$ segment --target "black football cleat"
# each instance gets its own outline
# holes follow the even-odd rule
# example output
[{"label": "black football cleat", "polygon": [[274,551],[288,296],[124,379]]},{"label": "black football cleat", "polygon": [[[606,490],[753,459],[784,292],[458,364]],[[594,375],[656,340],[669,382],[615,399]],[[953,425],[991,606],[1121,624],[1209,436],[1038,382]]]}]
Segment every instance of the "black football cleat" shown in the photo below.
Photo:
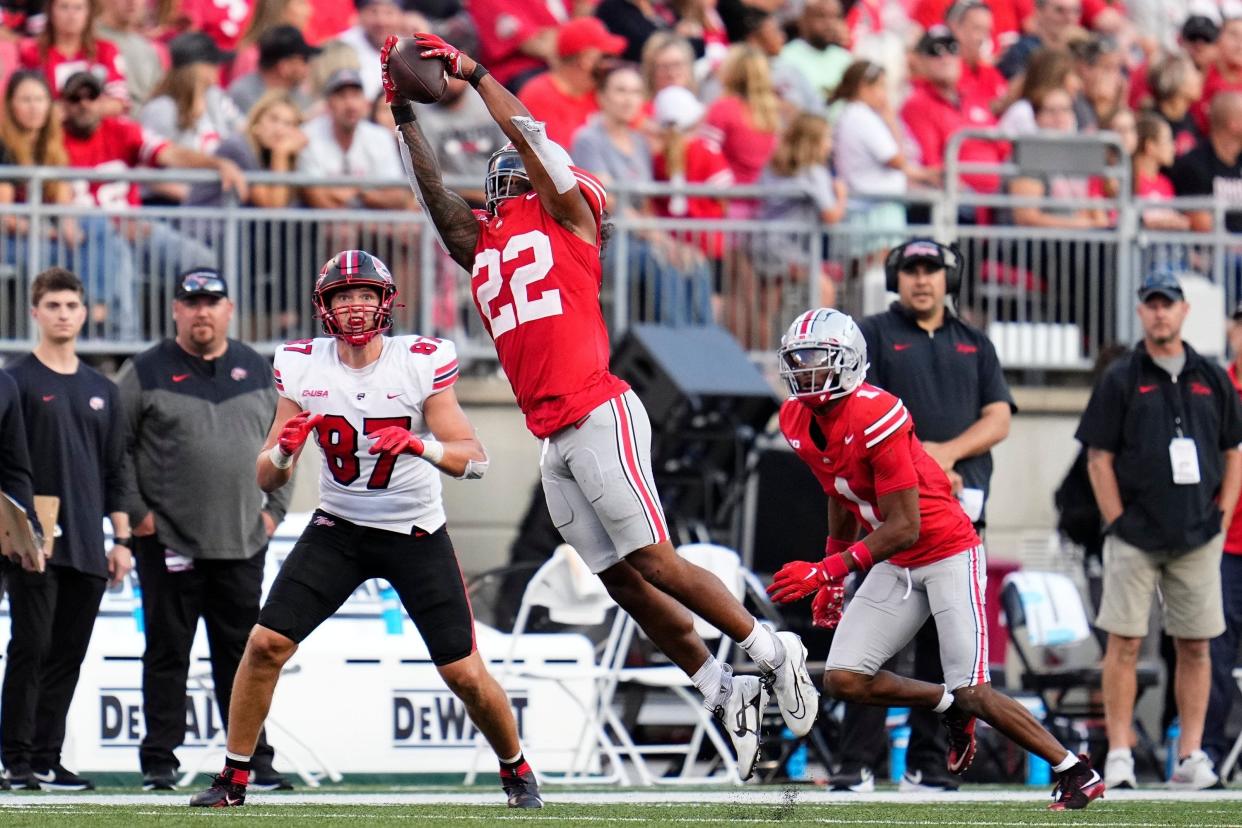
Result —
[{"label": "black football cleat", "polygon": [[1049,806],[1050,810],[1059,811],[1085,809],[1092,800],[1103,797],[1106,786],[1101,776],[1092,768],[1087,754],[1079,754],[1079,762],[1058,776],[1052,795],[1054,800]]},{"label": "black football cleat", "polygon": [[207,789],[192,796],[189,803],[191,807],[232,807],[245,805],[246,787],[244,783],[235,782],[233,769],[226,767],[221,773],[214,777],[211,786]]},{"label": "black football cleat", "polygon": [[508,808],[537,809],[544,807],[535,775],[527,762],[523,761],[520,765],[512,769],[501,767],[500,772],[500,779],[502,787],[507,795]]}]

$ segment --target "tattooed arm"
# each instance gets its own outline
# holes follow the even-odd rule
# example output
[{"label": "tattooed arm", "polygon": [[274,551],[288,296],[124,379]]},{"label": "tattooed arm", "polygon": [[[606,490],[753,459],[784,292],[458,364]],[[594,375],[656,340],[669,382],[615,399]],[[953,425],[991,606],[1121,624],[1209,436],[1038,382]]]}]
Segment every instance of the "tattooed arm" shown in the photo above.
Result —
[{"label": "tattooed arm", "polygon": [[467,203],[456,193],[446,188],[434,152],[415,121],[400,125],[398,129],[406,148],[420,202],[431,219],[451,257],[466,271],[472,271],[479,230],[477,220]]}]

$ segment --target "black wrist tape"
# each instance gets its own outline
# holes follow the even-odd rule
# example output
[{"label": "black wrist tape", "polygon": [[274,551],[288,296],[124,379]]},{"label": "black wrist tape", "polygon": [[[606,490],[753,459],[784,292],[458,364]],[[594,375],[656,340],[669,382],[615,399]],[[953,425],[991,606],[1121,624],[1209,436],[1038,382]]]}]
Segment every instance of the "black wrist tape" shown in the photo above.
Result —
[{"label": "black wrist tape", "polygon": [[399,126],[416,121],[416,114],[412,103],[406,99],[402,101],[390,104],[390,109],[396,125]]},{"label": "black wrist tape", "polygon": [[471,86],[477,89],[483,78],[489,74],[488,70],[481,64],[477,63],[475,68],[467,79]]}]

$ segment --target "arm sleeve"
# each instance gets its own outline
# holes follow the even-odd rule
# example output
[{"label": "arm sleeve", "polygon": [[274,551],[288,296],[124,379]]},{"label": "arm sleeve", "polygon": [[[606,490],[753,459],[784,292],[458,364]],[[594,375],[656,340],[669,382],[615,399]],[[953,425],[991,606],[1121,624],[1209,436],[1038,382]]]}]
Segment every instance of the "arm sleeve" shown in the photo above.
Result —
[{"label": "arm sleeve", "polygon": [[921,163],[925,166],[935,168],[943,167],[944,162],[944,137],[937,129],[933,120],[929,117],[923,117],[916,107],[911,106],[910,100],[901,109],[902,123],[919,149]]},{"label": "arm sleeve", "polygon": [[1188,196],[1211,195],[1214,189],[1212,175],[1204,175],[1204,171],[1196,162],[1196,154],[1187,154],[1176,160],[1170,172],[1170,178],[1177,196]]},{"label": "arm sleeve", "polygon": [[607,208],[607,193],[601,181],[590,173],[575,166],[571,168],[580,190],[585,198],[598,226],[602,223],[603,215]]},{"label": "arm sleeve", "polygon": [[15,381],[4,371],[0,371],[0,490],[17,500],[29,513],[33,513],[33,478],[26,433],[18,388]]},{"label": "arm sleeve", "polygon": [[813,200],[817,208],[821,213],[836,207],[836,198],[833,188],[832,176],[825,165],[816,163],[805,170],[806,178],[811,190]]},{"label": "arm sleeve", "polygon": [[105,510],[108,514],[128,511],[136,492],[134,472],[127,449],[129,441],[127,417],[119,390],[109,380],[113,414],[110,418],[104,451],[104,498]]},{"label": "arm sleeve", "polygon": [[459,373],[459,364],[455,346],[450,340],[440,340],[437,344],[437,348],[432,357],[432,384],[429,396],[445,390],[453,386],[457,380]]},{"label": "arm sleeve", "polygon": [[172,99],[166,96],[160,96],[149,101],[139,110],[138,119],[143,129],[167,139],[172,138],[176,133],[176,107]]},{"label": "arm sleeve", "polygon": [[876,497],[881,497],[889,494],[918,486],[918,477],[911,451],[911,436],[907,428],[900,430],[900,434],[893,439],[888,439],[869,457],[874,476]]},{"label": "arm sleeve", "polygon": [[141,426],[142,412],[142,394],[141,383],[131,358],[118,373],[116,382],[124,415],[125,425],[127,461],[134,474],[133,484],[128,502],[124,510],[128,513],[132,523],[140,522],[150,510],[149,506],[142,497],[136,478],[136,445]]},{"label": "arm sleeve", "polygon": [[1012,413],[1017,413],[1017,408],[1004,376],[1002,368],[991,341],[981,336],[979,344],[979,355],[978,366],[979,374],[980,408],[996,402],[1007,402]]},{"label": "arm sleeve", "polygon": [[[1121,444],[1125,408],[1120,371],[1109,370],[1092,393],[1075,434],[1075,438],[1085,446],[1115,453]],[[1124,358],[1118,361],[1127,364],[1129,360]]]},{"label": "arm sleeve", "polygon": [[862,130],[862,142],[868,153],[878,164],[886,164],[900,153],[900,149],[895,136],[879,115],[867,110],[870,115],[865,121],[856,122],[856,126]]},{"label": "arm sleeve", "polygon": [[[296,360],[309,360],[310,341],[305,343],[287,343],[277,350],[273,362],[273,374],[274,384],[279,395],[299,405],[300,367]],[[306,347],[306,353],[300,353],[295,349]]]}]

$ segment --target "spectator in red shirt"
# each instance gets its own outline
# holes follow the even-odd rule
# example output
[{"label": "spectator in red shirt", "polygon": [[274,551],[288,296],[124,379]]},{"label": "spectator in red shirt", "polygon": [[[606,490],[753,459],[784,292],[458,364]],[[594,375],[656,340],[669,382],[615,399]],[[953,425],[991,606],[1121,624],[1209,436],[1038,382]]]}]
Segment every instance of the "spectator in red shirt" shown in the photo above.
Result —
[{"label": "spectator in red shirt", "polygon": [[595,95],[595,73],[605,55],[618,56],[626,47],[625,39],[610,33],[597,18],[588,17],[576,19],[562,26],[557,33],[557,59],[553,68],[529,80],[517,95],[533,117],[545,123],[548,137],[565,147],[571,146],[574,133],[599,109]]},{"label": "spectator in red shirt", "polygon": [[962,67],[958,90],[964,101],[970,104],[985,107],[994,115],[999,115],[1005,105],[1010,85],[988,57],[988,47],[992,40],[994,27],[994,16],[989,6],[980,0],[961,0],[949,9],[946,22],[958,44]]},{"label": "spectator in red shirt", "polygon": [[[1175,148],[1172,131],[1166,121],[1154,113],[1145,113],[1138,119],[1135,127],[1136,135],[1136,145],[1132,158],[1134,195],[1141,199],[1154,200],[1170,200],[1175,196],[1173,184],[1161,170],[1172,166],[1175,156]],[[1142,225],[1150,229],[1183,231],[1190,229],[1190,222],[1187,216],[1169,207],[1151,206],[1143,209],[1141,213]]]},{"label": "spectator in red shirt", "polygon": [[1155,113],[1165,120],[1172,132],[1176,157],[1180,157],[1194,149],[1203,137],[1190,111],[1192,106],[1203,96],[1204,78],[1190,58],[1184,55],[1170,55],[1154,64],[1149,72]]},{"label": "spectator in red shirt", "polygon": [[46,28],[35,38],[22,43],[19,50],[19,60],[22,68],[43,70],[54,93],[59,96],[67,79],[78,72],[89,71],[102,80],[105,99],[102,105],[105,115],[116,115],[127,111],[129,106],[127,83],[116,45],[97,37],[95,31],[96,8],[93,0],[49,0]]},{"label": "spectator in red shirt", "polygon": [[476,25],[480,44],[479,61],[488,68],[493,77],[515,92],[527,81],[546,69],[556,59],[558,29],[570,16],[563,0],[474,0],[469,5],[469,12]]},{"label": "spectator in red shirt", "polygon": [[[732,47],[722,67],[720,76],[724,94],[711,104],[704,119],[704,126],[719,144],[737,184],[754,184],[775,151],[780,127],[780,103],[771,81],[767,56],[756,47],[740,45]],[[730,213],[736,216],[752,216],[758,207],[752,200],[734,200],[730,205]]]},{"label": "spectator in red shirt", "polygon": [[[967,100],[960,92],[962,62],[958,53],[958,43],[946,25],[936,25],[929,29],[917,44],[914,65],[917,76],[912,83],[912,92],[899,112],[906,129],[919,148],[922,166],[929,170],[942,172],[950,139],[956,133],[964,129],[993,127],[996,121],[986,106]],[[992,141],[968,140],[963,143],[958,157],[965,162],[1000,163],[1004,157],[1000,143]],[[1000,180],[997,175],[962,175],[964,185],[975,192],[994,193],[999,190]]]},{"label": "spectator in red shirt", "polygon": [[1213,98],[1222,91],[1242,91],[1242,17],[1228,18],[1223,22],[1218,43],[1218,56],[1216,61],[1207,67],[1205,72],[1203,94],[1192,111],[1201,132],[1207,134],[1209,123],[1209,109]]}]

